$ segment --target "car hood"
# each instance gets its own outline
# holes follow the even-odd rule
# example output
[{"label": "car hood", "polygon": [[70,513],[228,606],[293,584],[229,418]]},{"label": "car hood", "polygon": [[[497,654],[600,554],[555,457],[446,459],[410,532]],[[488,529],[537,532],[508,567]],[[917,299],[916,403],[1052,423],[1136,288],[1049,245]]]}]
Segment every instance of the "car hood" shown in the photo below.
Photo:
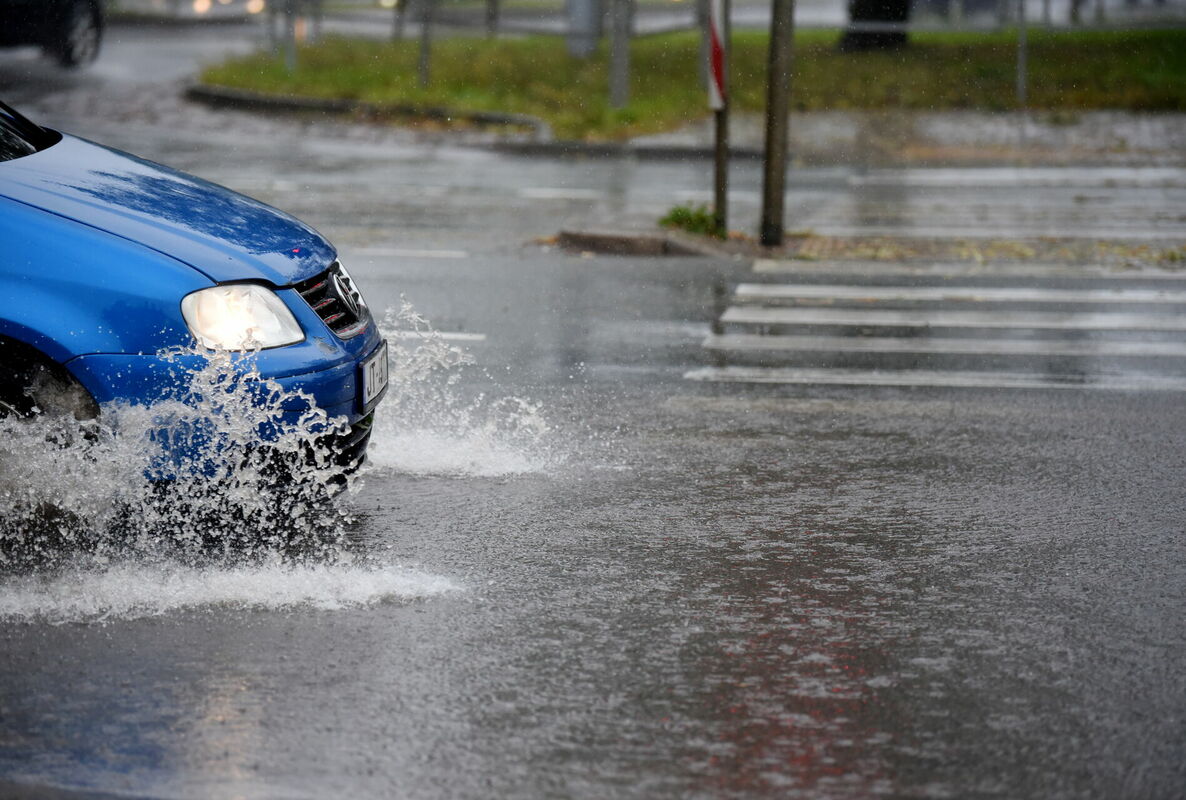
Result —
[{"label": "car hood", "polygon": [[0,163],[0,195],[141,244],[190,265],[214,281],[263,280],[278,286],[287,286],[323,271],[336,255],[331,245],[317,232],[287,214],[222,187],[133,156],[66,135],[59,143],[35,154]]}]

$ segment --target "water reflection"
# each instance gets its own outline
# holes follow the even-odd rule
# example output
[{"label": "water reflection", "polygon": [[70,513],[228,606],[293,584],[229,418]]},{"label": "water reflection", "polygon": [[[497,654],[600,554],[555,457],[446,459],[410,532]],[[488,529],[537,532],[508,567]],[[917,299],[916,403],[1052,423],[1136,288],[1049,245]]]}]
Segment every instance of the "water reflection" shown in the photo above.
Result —
[{"label": "water reflection", "polygon": [[[703,711],[712,716],[713,741],[696,769],[701,776],[700,785],[717,795],[780,795],[789,790],[807,791],[814,796],[831,796],[834,789],[851,796],[866,796],[887,791],[891,784],[882,751],[891,738],[879,725],[883,714],[876,689],[889,685],[886,622],[877,615],[883,600],[864,589],[860,568],[837,547],[836,539],[790,528],[754,531],[750,543],[733,543],[721,557],[722,570],[711,575],[707,589],[723,600],[713,614],[727,623],[732,635],[706,637],[700,663],[706,688]],[[861,551],[860,536],[842,537]]]},{"label": "water reflection", "polygon": [[302,256],[303,249],[293,247],[294,221],[251,199],[196,180],[183,180],[164,174],[125,172],[94,171],[87,173],[94,180],[88,183],[79,182],[72,187],[103,202],[156,218],[164,218],[190,230],[236,245],[253,254],[278,254],[294,259]]}]

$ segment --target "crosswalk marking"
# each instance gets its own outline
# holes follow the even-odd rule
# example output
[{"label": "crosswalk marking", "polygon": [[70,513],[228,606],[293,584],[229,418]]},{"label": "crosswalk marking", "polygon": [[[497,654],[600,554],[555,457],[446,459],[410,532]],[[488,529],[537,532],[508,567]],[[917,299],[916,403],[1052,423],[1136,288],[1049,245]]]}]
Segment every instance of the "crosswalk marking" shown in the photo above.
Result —
[{"label": "crosswalk marking", "polygon": [[939,302],[1064,303],[1089,304],[1095,303],[1186,304],[1186,292],[1157,289],[1069,289],[1014,287],[868,286],[825,284],[771,284],[743,283],[736,288],[735,297],[740,302],[757,302],[787,300],[843,300],[889,302]]},{"label": "crosswalk marking", "polygon": [[423,332],[411,330],[402,330],[389,334],[389,338],[413,340],[430,340],[437,339],[445,341],[474,342],[483,342],[487,341],[487,335],[482,333],[439,331],[433,331]]},{"label": "crosswalk marking", "polygon": [[1020,329],[1138,331],[1186,331],[1186,315],[1094,312],[1004,312],[884,310],[880,309],[860,310],[753,306],[731,306],[722,315],[721,322],[763,325],[821,325],[874,327]]},{"label": "crosswalk marking", "polygon": [[880,170],[867,174],[852,175],[848,179],[849,184],[855,186],[927,186],[990,187],[1001,186],[1030,188],[1052,186],[1063,187],[1072,186],[1086,188],[1124,186],[1178,187],[1186,184],[1186,170],[1176,167],[1153,167],[1139,168],[1117,167],[1052,167],[1044,168],[990,167],[947,168]]},{"label": "crosswalk marking", "polygon": [[1023,280],[1046,278],[1089,277],[1094,280],[1124,282],[1153,278],[1161,281],[1186,282],[1186,270],[1174,270],[1143,268],[1139,270],[1120,269],[1102,264],[1069,266],[1064,264],[1024,262],[986,265],[973,263],[907,263],[874,261],[792,260],[758,259],[753,262],[753,272],[765,275],[801,275],[806,272],[824,273],[836,277],[850,276],[856,278],[865,278],[870,276],[911,277],[923,277],[944,280],[956,280],[973,276],[980,277],[986,276]]},{"label": "crosswalk marking", "polygon": [[518,195],[525,199],[550,200],[595,201],[603,199],[607,196],[605,191],[572,187],[527,187],[518,190]]},{"label": "crosswalk marking", "polygon": [[744,334],[710,334],[701,345],[708,350],[727,351],[775,352],[782,351],[865,353],[983,355],[1015,355],[1061,357],[1148,357],[1186,358],[1186,342],[1156,342],[1099,340],[1073,341],[1035,339],[985,339],[860,337]]},{"label": "crosswalk marking", "polygon": [[901,387],[1043,389],[1090,389],[1124,391],[1186,391],[1186,378],[1171,376],[1145,375],[1102,375],[1060,377],[1035,373],[905,370],[866,370],[835,368],[804,368],[727,366],[700,368],[686,372],[684,376],[687,380],[702,381],[802,385],[835,385]]},{"label": "crosswalk marking", "polygon": [[[836,386],[1098,390],[1186,392],[1186,287],[1160,272],[1114,280],[1098,272],[1043,272],[1007,274],[1007,265],[993,265],[992,273],[946,273],[936,268],[916,274],[907,263],[867,272],[839,263],[811,272],[801,266],[786,282],[744,282],[737,286],[702,344],[708,366],[684,373],[688,380],[733,383]],[[764,262],[766,275],[781,271],[780,262]]]}]

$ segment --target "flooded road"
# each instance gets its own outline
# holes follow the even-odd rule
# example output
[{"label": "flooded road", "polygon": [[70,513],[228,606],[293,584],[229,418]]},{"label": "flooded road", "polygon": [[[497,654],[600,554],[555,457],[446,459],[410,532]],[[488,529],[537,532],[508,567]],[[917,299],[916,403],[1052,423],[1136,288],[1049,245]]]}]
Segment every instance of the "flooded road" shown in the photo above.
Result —
[{"label": "flooded road", "polygon": [[[295,212],[332,237],[375,310],[391,309],[392,380],[361,482],[313,527],[330,534],[295,555],[247,522],[258,498],[239,496],[201,530],[238,544],[192,558],[186,505],[146,505],[141,469],[114,450],[49,463],[17,450],[8,463],[35,499],[70,499],[121,548],[64,547],[60,566],[0,572],[0,796],[528,798],[1177,797],[1186,779],[1186,542],[1183,538],[1186,431],[1181,391],[842,386],[688,380],[716,358],[706,347],[723,293],[755,279],[751,262],[705,259],[592,259],[530,242],[568,222],[652,218],[701,179],[684,165],[518,159],[375,134],[193,110],[180,126],[178,100],[147,95],[117,115],[84,90],[61,100],[34,94],[49,122],[200,174]],[[1079,182],[1020,186],[989,170],[964,189],[965,174],[803,171],[792,200],[838,233],[932,228],[1088,236],[1103,212],[1120,238],[1181,236],[1180,174],[1106,176],[1083,170]],[[1172,348],[1150,362],[1174,375],[1182,371]],[[757,170],[738,169],[742,193]],[[833,280],[797,270],[799,282]]]},{"label": "flooded road", "polygon": [[[44,581],[8,575],[0,588],[0,772],[8,781],[143,796],[573,797],[1172,796],[1180,785],[1184,688],[1181,396],[1158,394],[709,386],[684,380],[680,368],[696,356],[714,280],[737,268],[705,261],[598,262],[564,255],[473,263],[429,278],[429,266],[354,271],[378,308],[419,293],[438,315],[471,333],[469,367],[431,361],[391,397],[363,487],[344,502],[355,517],[342,549],[322,563],[243,562],[233,553],[204,566],[120,561]],[[531,303],[535,291],[557,300],[546,307]]]}]

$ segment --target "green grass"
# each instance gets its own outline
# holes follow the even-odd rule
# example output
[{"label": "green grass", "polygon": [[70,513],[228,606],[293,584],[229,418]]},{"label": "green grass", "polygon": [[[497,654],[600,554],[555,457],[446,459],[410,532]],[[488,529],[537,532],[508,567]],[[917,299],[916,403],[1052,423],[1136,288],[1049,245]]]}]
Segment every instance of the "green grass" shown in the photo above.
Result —
[{"label": "green grass", "polygon": [[721,238],[725,238],[725,231],[721,229],[711,209],[704,204],[698,205],[689,204],[673,206],[659,221],[660,226],[683,230],[691,233]]},{"label": "green grass", "polygon": [[[667,130],[707,114],[705,95],[697,80],[698,36],[687,33],[637,39],[633,44],[631,103],[621,111],[608,108],[605,49],[589,60],[570,59],[560,38],[493,39],[447,38],[434,43],[431,87],[421,91],[416,80],[417,44],[331,39],[301,49],[298,69],[289,76],[280,60],[265,52],[232,60],[204,71],[205,83],[272,93],[355,99],[376,104],[406,104],[472,111],[499,111],[535,115],[549,122],[559,138],[605,140]],[[910,47],[894,52],[843,54],[835,50],[836,32],[810,31],[796,35],[791,107],[801,110],[850,109],[1014,109],[1016,40],[1014,34],[914,34]],[[1097,109],[1186,111],[1186,30],[1107,32],[1030,32],[1029,108],[1066,113]],[[733,108],[760,112],[764,106],[766,35],[740,32],[733,39]]]}]

